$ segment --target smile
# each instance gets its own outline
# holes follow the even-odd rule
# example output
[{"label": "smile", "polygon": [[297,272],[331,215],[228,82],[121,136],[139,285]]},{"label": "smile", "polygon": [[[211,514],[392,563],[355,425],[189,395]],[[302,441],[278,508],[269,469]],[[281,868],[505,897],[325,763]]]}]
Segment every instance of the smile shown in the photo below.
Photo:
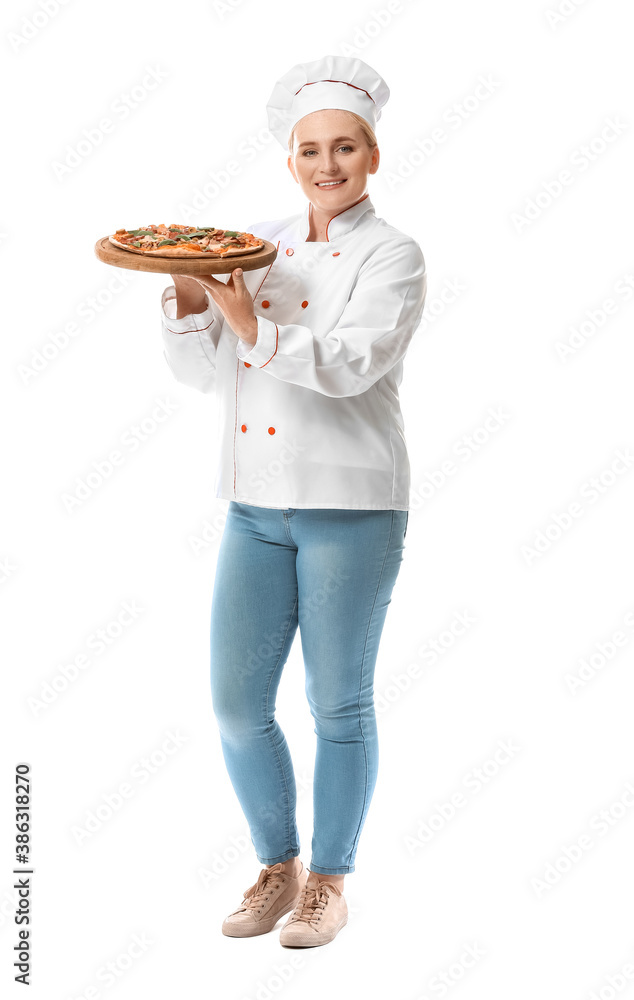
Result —
[{"label": "smile", "polygon": [[339,186],[344,183],[346,179],[341,179],[341,180],[330,182],[317,182],[317,186],[324,187],[330,187]]}]

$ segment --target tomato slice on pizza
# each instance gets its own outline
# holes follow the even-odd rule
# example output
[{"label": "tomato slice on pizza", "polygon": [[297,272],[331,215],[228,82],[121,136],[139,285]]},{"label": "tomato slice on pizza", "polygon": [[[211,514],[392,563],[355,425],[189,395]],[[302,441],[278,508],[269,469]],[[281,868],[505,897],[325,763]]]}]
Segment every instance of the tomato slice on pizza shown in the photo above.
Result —
[{"label": "tomato slice on pizza", "polygon": [[209,226],[160,225],[147,226],[134,230],[119,229],[109,237],[110,242],[123,249],[136,253],[166,257],[225,257],[256,252],[264,246],[264,241],[249,233],[227,230]]}]

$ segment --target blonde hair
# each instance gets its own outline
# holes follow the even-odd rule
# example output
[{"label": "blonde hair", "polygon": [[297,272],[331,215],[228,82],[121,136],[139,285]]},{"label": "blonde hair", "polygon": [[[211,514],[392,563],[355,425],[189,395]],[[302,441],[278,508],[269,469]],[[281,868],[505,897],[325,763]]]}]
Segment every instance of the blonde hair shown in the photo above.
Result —
[{"label": "blonde hair", "polygon": [[[366,142],[369,148],[373,149],[378,145],[375,133],[368,121],[357,114],[353,112],[342,109],[341,110],[360,127]],[[291,131],[288,142],[289,154],[293,152],[295,133],[298,122]]]}]

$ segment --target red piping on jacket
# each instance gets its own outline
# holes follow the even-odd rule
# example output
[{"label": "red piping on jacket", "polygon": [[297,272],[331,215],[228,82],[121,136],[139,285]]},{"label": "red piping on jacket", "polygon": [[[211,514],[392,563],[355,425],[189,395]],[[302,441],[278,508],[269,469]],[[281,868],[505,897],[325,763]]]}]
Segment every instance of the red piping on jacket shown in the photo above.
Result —
[{"label": "red piping on jacket", "polygon": [[[331,221],[339,215],[360,203],[364,200],[369,197],[369,193],[367,193],[357,201],[347,208],[342,210],[331,217],[328,221],[326,227],[326,241],[330,242],[328,235],[328,227]],[[312,210],[312,204],[313,203],[309,202],[309,212],[313,211]]]},{"label": "red piping on jacket", "polygon": [[[203,332],[208,329],[213,323],[215,318],[213,316],[210,322],[205,328],[196,328],[190,331],[175,331],[171,330],[168,324],[169,318],[165,316],[165,325],[169,332],[175,333],[188,332]],[[175,299],[177,296],[170,296],[165,300],[165,304]]]},{"label": "red piping on jacket", "polygon": [[266,366],[275,355],[277,353],[279,337],[279,329],[276,323],[276,345],[275,350],[267,362],[260,366],[261,369]]},{"label": "red piping on jacket", "polygon": [[[240,359],[237,358],[235,386],[235,404],[234,427],[233,452],[234,476],[234,497],[236,494],[237,467],[236,458],[237,415],[238,403],[238,381],[240,365]],[[273,265],[274,260],[269,266],[253,298],[256,298]],[[277,350],[277,335],[278,333],[276,324],[276,352]],[[276,251],[279,251],[280,241],[278,240]]]},{"label": "red piping on jacket", "polygon": [[[272,261],[254,295],[253,298],[256,298],[257,296],[273,265],[274,261]],[[280,241],[278,241],[276,251],[279,251]]]},{"label": "red piping on jacket", "polygon": [[237,407],[238,381],[238,377],[240,361],[238,358],[237,363],[235,385],[235,404],[234,427],[233,452],[234,476],[234,497],[236,494],[236,476],[237,472],[236,461],[236,444],[237,422]]}]

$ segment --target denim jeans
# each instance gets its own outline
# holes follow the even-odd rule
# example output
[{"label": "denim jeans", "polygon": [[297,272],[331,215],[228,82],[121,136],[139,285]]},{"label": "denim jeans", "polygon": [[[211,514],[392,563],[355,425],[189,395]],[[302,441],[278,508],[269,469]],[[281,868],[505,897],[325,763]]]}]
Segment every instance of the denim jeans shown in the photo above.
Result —
[{"label": "denim jeans", "polygon": [[381,633],[402,559],[409,512],[403,510],[266,508],[230,501],[218,555],[211,610],[211,683],[213,707],[227,771],[247,821],[258,860],[265,865],[282,862],[300,854],[300,843],[296,822],[296,784],[288,744],[275,716],[276,692],[298,625],[305,671],[305,689],[317,739],[313,785],[313,832],[310,870],[326,874],[352,873],[358,844],[375,786],[378,766],[378,741],[373,688],[374,672]]}]

